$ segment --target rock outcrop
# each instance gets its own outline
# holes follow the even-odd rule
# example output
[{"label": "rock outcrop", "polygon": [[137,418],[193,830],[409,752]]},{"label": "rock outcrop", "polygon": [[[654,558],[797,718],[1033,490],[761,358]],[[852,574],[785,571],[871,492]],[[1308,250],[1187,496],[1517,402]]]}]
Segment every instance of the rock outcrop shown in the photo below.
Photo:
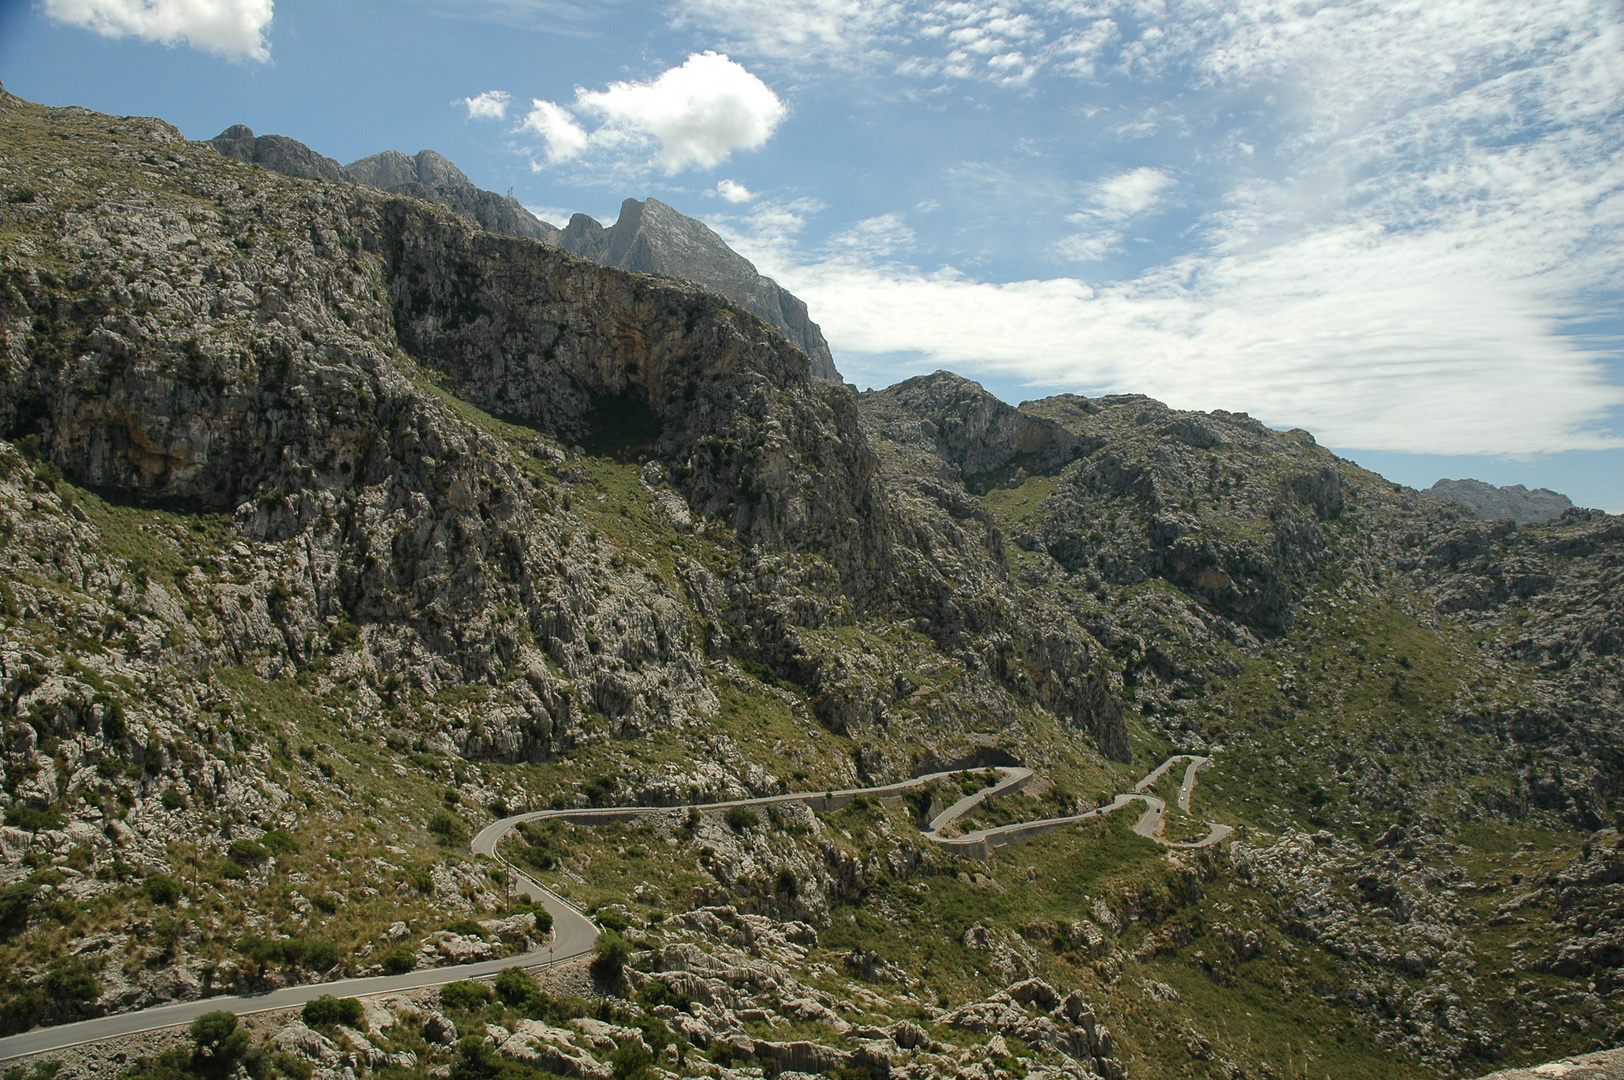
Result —
[{"label": "rock outcrop", "polygon": [[491,233],[542,241],[604,266],[686,280],[720,295],[778,328],[811,359],[813,379],[838,384],[842,381],[820,328],[810,318],[805,303],[760,274],[707,226],[652,198],[642,202],[627,198],[616,224],[606,229],[587,215],[576,214],[565,231],[537,218],[513,198],[479,189],[453,162],[427,148],[413,157],[392,149],[342,166],[292,139],[276,135],[256,137],[250,128],[237,124],[209,141],[221,154],[293,177],[358,184],[434,203]]},{"label": "rock outcrop", "polygon": [[842,381],[820,328],[809,317],[806,304],[757,271],[753,264],[732,250],[707,226],[652,198],[643,201],[625,199],[616,223],[607,229],[585,214],[575,214],[556,242],[573,253],[603,265],[638,272],[680,278],[720,294],[783,331],[793,343],[811,358],[813,378],[834,384]]},{"label": "rock outcrop", "polygon": [[1466,507],[1480,518],[1487,520],[1510,519],[1522,524],[1536,524],[1554,520],[1574,506],[1567,496],[1544,488],[1528,489],[1522,484],[1498,487],[1473,479],[1452,480],[1440,479],[1426,492]]},{"label": "rock outcrop", "polygon": [[353,162],[344,169],[345,179],[394,194],[419,198],[447,209],[487,231],[500,235],[528,238],[552,244],[558,243],[560,230],[537,218],[514,198],[480,189],[448,159],[434,151],[425,149],[413,157],[391,150]]}]

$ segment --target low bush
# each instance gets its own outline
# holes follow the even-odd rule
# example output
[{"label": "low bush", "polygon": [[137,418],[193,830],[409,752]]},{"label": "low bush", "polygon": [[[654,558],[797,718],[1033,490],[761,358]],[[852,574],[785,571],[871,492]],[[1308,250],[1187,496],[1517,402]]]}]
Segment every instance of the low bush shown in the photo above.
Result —
[{"label": "low bush", "polygon": [[154,903],[167,906],[176,903],[181,895],[180,885],[174,878],[163,874],[153,874],[145,878],[141,888],[142,894]]},{"label": "low bush", "polygon": [[460,980],[446,985],[440,989],[440,1003],[445,1009],[467,1012],[477,1012],[481,1010],[493,1000],[494,994],[492,988],[482,983],[466,980]]},{"label": "low bush", "polygon": [[759,817],[755,812],[745,807],[734,806],[728,809],[725,814],[724,819],[728,825],[736,831],[744,831],[756,827],[759,823]]},{"label": "low bush", "polygon": [[446,810],[437,810],[430,818],[426,826],[428,831],[448,846],[460,846],[466,843],[468,839],[467,825],[462,818]]},{"label": "low bush", "polygon": [[691,1003],[689,998],[672,990],[662,979],[652,978],[647,981],[639,995],[640,1002],[647,1008],[651,1009],[667,1005],[686,1012]]},{"label": "low bush", "polygon": [[403,945],[392,950],[381,957],[380,962],[386,973],[393,974],[403,974],[415,969],[417,961],[416,953],[410,948]]},{"label": "low bush", "polygon": [[595,955],[590,965],[591,974],[600,983],[607,986],[614,986],[623,978],[623,971],[631,952],[631,946],[619,934],[607,929],[599,938],[595,948]]},{"label": "low bush", "polygon": [[20,881],[0,889],[0,938],[12,937],[23,932],[26,928],[32,907],[38,895],[38,886],[30,881]]},{"label": "low bush", "polygon": [[71,962],[49,970],[44,981],[44,991],[55,1001],[61,1004],[77,1004],[91,1002],[99,997],[102,989],[98,979],[80,962]]},{"label": "low bush", "polygon": [[332,995],[321,995],[306,1003],[301,1012],[301,1016],[306,1025],[315,1028],[342,1026],[361,1030],[365,1022],[365,1013],[361,1002],[355,998],[339,998]]},{"label": "low bush", "polygon": [[270,851],[261,843],[244,838],[239,838],[228,845],[227,854],[230,859],[243,866],[258,866],[272,857]]},{"label": "low bush", "polygon": [[270,830],[260,838],[260,844],[271,853],[275,855],[296,854],[300,850],[296,839],[290,834],[283,830]]},{"label": "low bush", "polygon": [[534,977],[520,967],[510,967],[502,970],[497,976],[494,982],[494,990],[497,997],[505,1004],[521,1012],[528,1012],[546,997]]},{"label": "low bush", "polygon": [[5,812],[5,823],[10,826],[30,832],[59,829],[64,823],[60,812],[54,808],[47,808],[43,810],[23,804],[7,808]]},{"label": "low bush", "polygon": [[280,940],[251,936],[239,941],[237,951],[262,969],[273,964],[299,967],[314,973],[326,972],[340,961],[340,951],[334,943],[322,939],[310,940],[292,938]]},{"label": "low bush", "polygon": [[232,1075],[249,1050],[250,1038],[248,1032],[239,1026],[238,1016],[228,1011],[217,1010],[203,1014],[193,1021],[188,1030],[194,1044],[192,1065],[197,1072],[209,1077],[224,1077]]}]

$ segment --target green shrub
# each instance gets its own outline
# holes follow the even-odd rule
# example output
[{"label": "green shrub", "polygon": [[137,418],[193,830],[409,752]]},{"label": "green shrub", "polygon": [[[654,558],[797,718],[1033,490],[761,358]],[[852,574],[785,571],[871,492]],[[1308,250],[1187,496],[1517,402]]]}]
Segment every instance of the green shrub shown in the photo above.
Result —
[{"label": "green shrub", "polygon": [[42,810],[28,805],[15,805],[5,810],[5,823],[10,826],[32,832],[59,829],[63,824],[63,819],[59,811],[53,807]]},{"label": "green shrub", "polygon": [[443,809],[435,812],[430,818],[427,824],[428,831],[449,846],[459,846],[466,843],[468,839],[467,825],[460,816]]},{"label": "green shrub", "polygon": [[315,1028],[342,1026],[362,1030],[365,1023],[364,1007],[357,998],[338,998],[329,994],[324,994],[306,1003],[302,1009],[301,1016],[306,1025]]},{"label": "green shrub", "polygon": [[662,979],[654,978],[646,982],[639,996],[640,1000],[646,1008],[652,1009],[664,1005],[668,1005],[685,1012],[691,1003],[689,998],[674,991]]},{"label": "green shrub", "polygon": [[447,1009],[465,1012],[479,1012],[494,999],[492,988],[482,983],[466,980],[461,980],[444,985],[440,991],[441,1006]]},{"label": "green shrub", "polygon": [[545,1001],[546,997],[534,977],[520,967],[510,967],[502,970],[494,981],[494,992],[504,1004],[522,1012],[531,1009],[539,1002]]},{"label": "green shrub", "polygon": [[318,940],[304,943],[303,956],[294,961],[309,971],[318,973],[328,971],[338,963],[340,958],[337,946],[330,941]]},{"label": "green shrub", "polygon": [[631,947],[620,935],[611,930],[606,930],[599,938],[595,946],[595,955],[590,965],[590,970],[594,978],[602,984],[611,986],[618,983],[622,978],[625,965],[630,955]]},{"label": "green shrub", "polygon": [[14,882],[0,891],[0,938],[11,937],[23,932],[26,928],[31,908],[38,894],[38,885],[28,881]]},{"label": "green shrub", "polygon": [[164,808],[173,812],[182,809],[186,806],[186,799],[177,788],[171,785],[166,787],[161,794],[160,801]]},{"label": "green shrub", "polygon": [[44,981],[44,989],[51,998],[60,1003],[82,1003],[94,1001],[102,994],[100,984],[91,972],[80,963],[70,963],[51,969]]},{"label": "green shrub", "polygon": [[192,1064],[194,1070],[207,1077],[225,1077],[234,1073],[239,1062],[247,1055],[250,1039],[247,1030],[240,1027],[237,1016],[229,1011],[217,1010],[200,1015],[188,1028],[194,1044]]},{"label": "green shrub", "polygon": [[450,1080],[502,1080],[515,1075],[516,1070],[491,1047],[486,1044],[481,1036],[470,1034],[459,1039],[456,1048],[457,1056],[451,1068]]},{"label": "green shrub", "polygon": [[231,860],[243,866],[256,866],[265,862],[270,858],[270,852],[261,843],[244,838],[240,838],[228,844],[227,855]]},{"label": "green shrub", "polygon": [[652,1080],[654,1074],[651,1067],[654,1059],[648,1048],[630,1039],[626,1039],[610,1054],[610,1062],[615,1080]]},{"label": "green shrub", "polygon": [[259,842],[270,852],[275,855],[294,854],[300,850],[296,839],[290,834],[283,830],[270,830],[262,836]]},{"label": "green shrub", "polygon": [[392,950],[384,955],[380,961],[385,971],[390,974],[404,974],[415,969],[417,961],[416,953],[409,947],[403,945]]},{"label": "green shrub", "polygon": [[339,949],[331,942],[323,940],[307,941],[294,938],[279,940],[250,936],[238,942],[237,951],[261,968],[274,964],[300,966],[311,972],[324,972],[339,962]]},{"label": "green shrub", "polygon": [[741,832],[756,827],[759,823],[759,818],[755,812],[745,807],[734,806],[728,809],[724,816],[726,823],[735,830]]},{"label": "green shrub", "polygon": [[182,891],[178,882],[172,877],[162,874],[154,874],[149,876],[142,882],[142,893],[155,904],[164,905],[172,905],[178,901]]},{"label": "green shrub", "polygon": [[614,910],[606,910],[594,913],[594,919],[600,926],[617,934],[624,934],[630,925],[626,916]]}]

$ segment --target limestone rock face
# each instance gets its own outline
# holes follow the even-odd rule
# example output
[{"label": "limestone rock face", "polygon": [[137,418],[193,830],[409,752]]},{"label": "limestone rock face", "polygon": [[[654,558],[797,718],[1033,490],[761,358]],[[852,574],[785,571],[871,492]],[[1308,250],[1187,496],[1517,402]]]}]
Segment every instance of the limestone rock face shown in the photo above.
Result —
[{"label": "limestone rock face", "polygon": [[[1047,475],[1057,472],[1088,448],[1088,443],[1058,423],[1022,412],[986,392],[979,384],[942,370],[931,375],[909,379],[884,390],[864,394],[864,409],[892,425],[886,436],[927,446],[934,443],[936,453],[951,467],[950,474],[975,495],[1010,482],[1019,470],[1031,475]],[[917,431],[908,430],[908,424],[917,424]]]},{"label": "limestone rock face", "polygon": [[257,136],[247,125],[233,125],[211,140],[210,144],[222,155],[251,164],[256,164],[275,172],[300,178],[342,183],[346,178],[344,169],[334,160],[317,153],[304,144],[285,136],[275,135]]},{"label": "limestone rock face", "polygon": [[478,188],[455,164],[433,150],[424,150],[411,157],[393,149],[343,166],[293,139],[278,135],[256,136],[246,125],[234,125],[208,142],[222,155],[295,178],[359,184],[396,194],[419,198],[444,208],[490,232],[556,243],[560,231],[533,215],[514,199]]},{"label": "limestone rock face", "polygon": [[1440,479],[1426,492],[1466,507],[1479,517],[1488,520],[1509,518],[1521,524],[1535,524],[1554,520],[1574,506],[1567,496],[1544,488],[1528,489],[1522,484],[1498,487],[1473,479],[1452,480]]},{"label": "limestone rock face", "polygon": [[391,150],[353,162],[344,169],[345,179],[394,194],[414,197],[443,207],[486,230],[500,235],[522,237],[549,243],[558,243],[559,230],[536,217],[514,199],[478,188],[453,162],[432,150],[424,149],[414,156]]},{"label": "limestone rock face", "polygon": [[382,252],[396,289],[395,323],[403,345],[449,376],[468,398],[494,414],[518,416],[570,438],[638,436],[671,465],[674,483],[703,518],[726,517],[743,537],[775,549],[819,552],[831,560],[848,586],[863,590],[882,584],[888,571],[888,529],[875,484],[877,462],[860,432],[855,398],[846,388],[813,385],[805,354],[720,299],[699,289],[608,272],[550,249],[452,228],[405,202],[385,207]]},{"label": "limestone rock face", "polygon": [[817,381],[841,384],[828,344],[803,302],[760,273],[707,226],[656,200],[626,200],[616,224],[607,229],[588,216],[577,213],[563,232],[536,217],[514,199],[478,188],[453,162],[428,148],[412,156],[391,149],[342,166],[292,139],[278,135],[256,137],[246,125],[234,125],[209,142],[223,155],[298,178],[358,184],[436,204],[491,233],[537,240],[562,247],[576,255],[604,266],[686,280],[720,295],[776,327],[812,360],[811,375]]},{"label": "limestone rock face", "polygon": [[811,358],[813,379],[837,383],[842,381],[820,328],[810,320],[806,305],[769,278],[760,275],[753,264],[735,252],[707,226],[652,198],[642,201],[625,199],[617,222],[607,229],[585,214],[576,214],[556,242],[570,252],[598,263],[635,272],[662,275],[690,281],[723,296],[783,331],[788,338]]}]

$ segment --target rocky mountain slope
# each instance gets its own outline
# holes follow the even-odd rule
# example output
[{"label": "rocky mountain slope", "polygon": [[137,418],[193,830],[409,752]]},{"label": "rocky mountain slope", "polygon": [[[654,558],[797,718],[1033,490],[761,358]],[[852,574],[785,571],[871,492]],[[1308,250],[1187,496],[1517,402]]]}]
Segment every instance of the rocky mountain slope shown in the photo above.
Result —
[{"label": "rocky mountain slope", "polygon": [[443,207],[490,232],[557,243],[559,230],[535,217],[515,199],[477,188],[451,161],[431,150],[421,150],[415,157],[391,150],[343,166],[293,139],[278,135],[256,136],[246,125],[234,125],[209,142],[220,154],[290,176],[307,179],[360,184],[391,193],[411,196]]},{"label": "rocky mountain slope", "polygon": [[753,264],[730,249],[712,229],[653,198],[642,201],[625,199],[615,224],[607,229],[585,214],[575,214],[556,242],[567,250],[597,263],[635,272],[657,274],[692,281],[723,296],[780,329],[811,358],[813,379],[838,383],[842,381],[820,328],[809,317],[806,304],[757,271]]},{"label": "rocky mountain slope", "polygon": [[[0,1020],[9,1031],[178,999],[514,954],[542,935],[502,864],[468,855],[469,832],[519,807],[682,804],[889,781],[929,771],[1022,763],[1039,781],[978,811],[966,828],[1068,814],[1108,800],[1174,751],[1211,753],[1192,814],[1169,811],[1166,837],[1194,839],[1211,819],[1238,827],[1222,849],[1170,854],[1116,819],[1047,833],[977,862],[941,854],[917,829],[956,794],[814,814],[673,813],[655,822],[525,830],[503,855],[601,916],[628,944],[552,990],[458,991],[368,1014],[364,1028],[282,1024],[251,1058],[256,1075],[758,1075],[762,1069],[930,1076],[1463,1076],[1607,1045],[1624,1020],[1618,922],[1624,520],[1577,509],[1544,526],[1484,521],[1240,414],[1178,412],[1143,397],[1059,397],[1012,407],[948,372],[863,394],[816,379],[808,355],[765,321],[703,288],[603,266],[534,240],[486,231],[431,200],[253,168],[158,121],[44,107],[0,97],[0,654],[6,778],[0,834]],[[423,184],[424,158],[373,163]],[[151,1069],[203,1070],[205,1050]]]},{"label": "rocky mountain slope", "polygon": [[343,166],[284,136],[255,136],[249,127],[236,125],[210,141],[221,154],[294,177],[359,184],[432,202],[492,233],[540,240],[602,265],[693,282],[734,302],[777,328],[810,357],[814,380],[842,383],[825,339],[803,303],[736,253],[707,226],[656,200],[626,200],[616,224],[606,229],[589,216],[577,214],[564,231],[538,219],[513,199],[479,189],[451,161],[429,149],[413,157],[391,150]]},{"label": "rocky mountain slope", "polygon": [[1520,524],[1536,524],[1554,520],[1574,506],[1568,496],[1540,487],[1531,491],[1521,484],[1502,487],[1496,487],[1474,479],[1453,480],[1441,479],[1428,489],[1428,493],[1468,507],[1479,517],[1487,520],[1510,519]]}]

